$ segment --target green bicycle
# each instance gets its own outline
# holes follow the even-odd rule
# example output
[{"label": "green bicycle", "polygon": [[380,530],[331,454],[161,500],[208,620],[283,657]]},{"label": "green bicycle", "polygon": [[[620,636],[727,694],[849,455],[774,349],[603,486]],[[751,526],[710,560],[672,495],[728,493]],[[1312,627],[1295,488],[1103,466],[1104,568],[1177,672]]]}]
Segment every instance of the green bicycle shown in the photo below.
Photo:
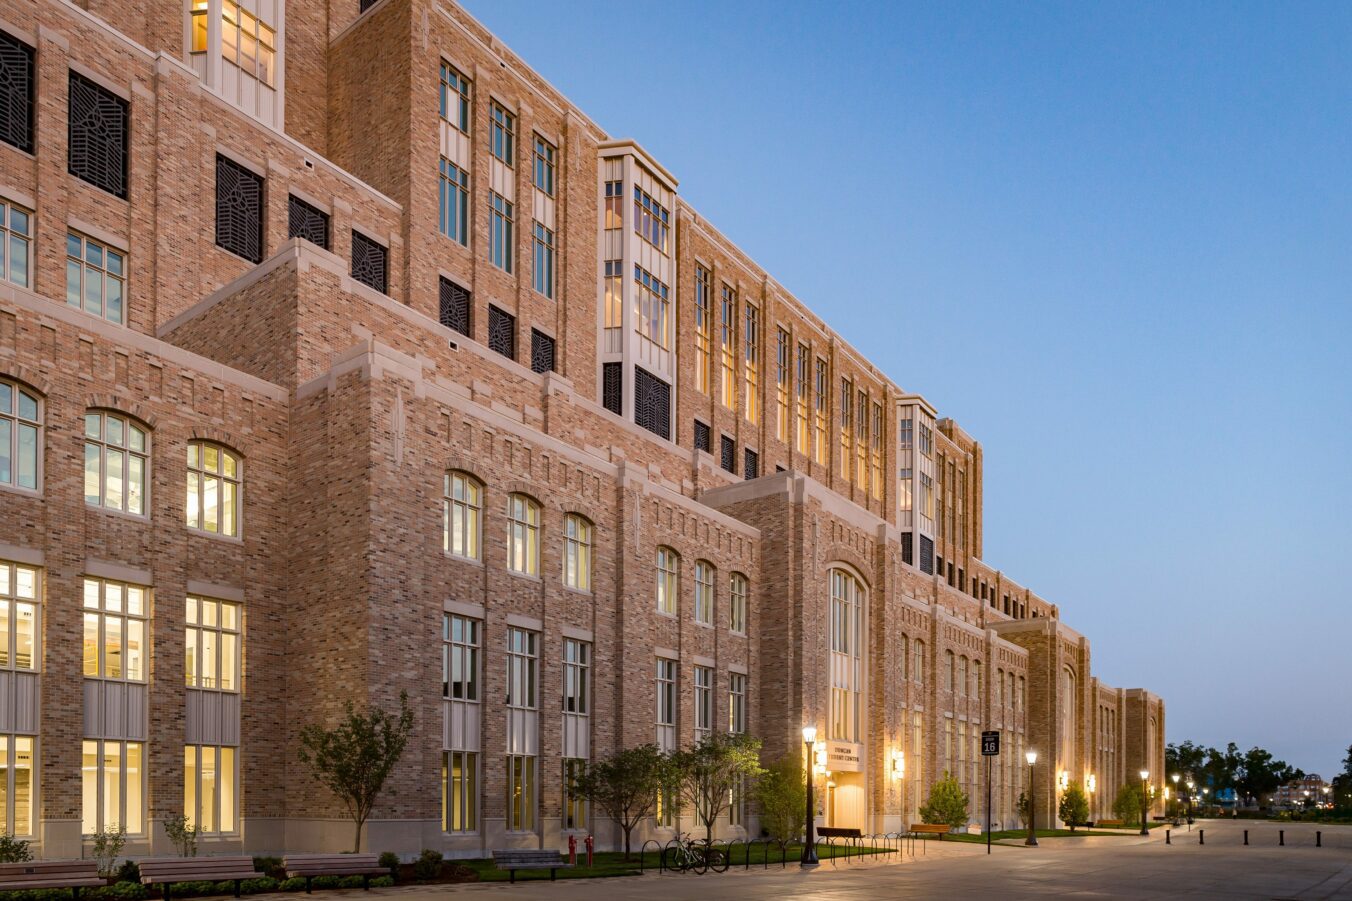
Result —
[{"label": "green bicycle", "polygon": [[662,850],[662,863],[665,868],[678,872],[692,871],[699,876],[710,870],[716,873],[722,873],[728,870],[730,862],[726,852],[707,841],[691,839],[688,833],[682,833]]}]

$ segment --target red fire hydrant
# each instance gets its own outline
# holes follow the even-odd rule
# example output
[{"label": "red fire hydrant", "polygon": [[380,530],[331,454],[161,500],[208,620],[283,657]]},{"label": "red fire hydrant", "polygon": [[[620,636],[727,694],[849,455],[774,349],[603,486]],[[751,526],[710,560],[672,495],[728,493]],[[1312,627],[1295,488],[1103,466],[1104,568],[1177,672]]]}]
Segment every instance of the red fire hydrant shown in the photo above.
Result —
[{"label": "red fire hydrant", "polygon": [[587,861],[587,866],[590,868],[593,864],[593,859],[594,841],[593,837],[590,833],[586,838],[585,842]]},{"label": "red fire hydrant", "polygon": [[574,835],[570,834],[568,837],[569,862],[571,866],[576,866],[576,839]]}]

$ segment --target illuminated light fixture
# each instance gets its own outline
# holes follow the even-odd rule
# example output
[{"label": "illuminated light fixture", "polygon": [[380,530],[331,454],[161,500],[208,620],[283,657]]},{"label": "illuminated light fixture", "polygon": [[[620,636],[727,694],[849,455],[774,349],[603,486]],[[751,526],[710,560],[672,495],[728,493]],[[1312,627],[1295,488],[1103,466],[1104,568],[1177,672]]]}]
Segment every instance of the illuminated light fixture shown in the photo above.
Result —
[{"label": "illuminated light fixture", "polygon": [[905,770],[905,756],[903,751],[895,749],[891,752],[891,774],[893,779],[899,779],[903,778]]},{"label": "illuminated light fixture", "polygon": [[1063,770],[1058,772],[1057,782],[1058,788],[1063,791],[1067,789],[1069,784],[1069,775],[1068,771]]},{"label": "illuminated light fixture", "polygon": [[1086,776],[1086,789],[1088,793],[1095,793],[1097,784],[1096,781],[1096,777],[1093,773]]}]

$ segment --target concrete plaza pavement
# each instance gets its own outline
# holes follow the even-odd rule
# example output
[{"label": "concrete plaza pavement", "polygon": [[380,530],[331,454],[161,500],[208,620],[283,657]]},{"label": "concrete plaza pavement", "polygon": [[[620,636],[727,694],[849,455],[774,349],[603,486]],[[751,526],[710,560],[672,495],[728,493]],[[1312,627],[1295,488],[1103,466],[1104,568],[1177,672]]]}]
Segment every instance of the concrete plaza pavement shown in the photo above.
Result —
[{"label": "concrete plaza pavement", "polygon": [[[727,898],[739,901],[815,899],[842,901],[888,898],[937,898],[1016,899],[1053,897],[1162,899],[1169,898],[1240,899],[1352,899],[1352,827],[1239,821],[1199,821],[1191,831],[1173,830],[1173,844],[1166,845],[1163,830],[1156,828],[1148,838],[1132,835],[1043,839],[1037,849],[1015,844],[997,845],[988,857],[984,845],[949,842],[930,842],[925,853],[889,862],[825,863],[815,871],[802,871],[796,866],[705,876],[667,874],[622,878],[565,880],[531,879],[512,886],[496,883],[372,890],[393,896],[390,901],[434,901],[448,895],[472,894],[517,899],[640,899],[644,901],[710,901]],[[1278,829],[1286,829],[1286,847],[1278,847]],[[1315,848],[1315,828],[1323,831],[1323,847]],[[1245,828],[1250,831],[1250,846],[1242,845]],[[1199,844],[1199,830],[1204,830],[1205,844]]]}]

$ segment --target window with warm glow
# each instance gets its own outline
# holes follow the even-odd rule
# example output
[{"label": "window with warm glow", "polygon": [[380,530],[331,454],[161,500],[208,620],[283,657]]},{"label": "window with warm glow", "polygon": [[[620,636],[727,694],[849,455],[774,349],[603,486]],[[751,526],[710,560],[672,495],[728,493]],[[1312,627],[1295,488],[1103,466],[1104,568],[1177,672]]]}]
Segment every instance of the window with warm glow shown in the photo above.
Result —
[{"label": "window with warm glow", "polygon": [[230,537],[239,537],[242,502],[243,468],[240,457],[222,446],[210,442],[193,441],[187,447],[187,473],[186,520],[189,528]]},{"label": "window with warm glow", "polygon": [[39,657],[37,645],[40,589],[38,569],[21,564],[0,561],[0,669],[36,670]]},{"label": "window with warm glow", "polygon": [[84,491],[87,504],[139,515],[145,515],[148,498],[150,438],[147,431],[129,418],[112,412],[90,412],[85,415],[84,466]]},{"label": "window with warm glow", "polygon": [[90,678],[136,682],[144,682],[147,678],[148,589],[109,580],[86,577],[83,582],[83,676]]},{"label": "window with warm glow", "polygon": [[473,560],[480,560],[480,544],[482,501],[482,487],[478,481],[466,473],[456,471],[445,474],[444,483],[443,512],[443,550],[449,554]]},{"label": "window with warm glow", "polygon": [[730,575],[729,586],[729,630],[735,633],[745,634],[747,630],[749,584],[746,577],[738,572]]},{"label": "window with warm glow", "polygon": [[588,520],[577,514],[569,514],[565,517],[564,528],[563,580],[566,587],[581,591],[591,591],[592,525]]},{"label": "window with warm glow", "polygon": [[82,832],[87,836],[103,830],[121,826],[128,835],[140,835],[144,832],[145,776],[144,766],[145,750],[143,743],[95,739],[85,739],[82,746]]},{"label": "window with warm glow", "polygon": [[526,495],[513,494],[508,497],[508,521],[509,525],[508,548],[508,566],[511,571],[527,575],[538,575],[540,506]]},{"label": "window with warm glow", "polygon": [[708,625],[712,625],[714,616],[715,590],[715,571],[713,566],[706,561],[696,561],[694,575],[694,618],[697,623]]},{"label": "window with warm glow", "polygon": [[238,792],[238,777],[236,761],[236,748],[228,746],[186,745],[184,751],[184,814],[189,828],[197,827],[201,834],[214,835],[233,833],[237,828]]},{"label": "window with warm glow", "polygon": [[679,557],[674,550],[666,547],[658,547],[656,557],[656,600],[658,612],[673,616],[677,614],[679,583]]}]

